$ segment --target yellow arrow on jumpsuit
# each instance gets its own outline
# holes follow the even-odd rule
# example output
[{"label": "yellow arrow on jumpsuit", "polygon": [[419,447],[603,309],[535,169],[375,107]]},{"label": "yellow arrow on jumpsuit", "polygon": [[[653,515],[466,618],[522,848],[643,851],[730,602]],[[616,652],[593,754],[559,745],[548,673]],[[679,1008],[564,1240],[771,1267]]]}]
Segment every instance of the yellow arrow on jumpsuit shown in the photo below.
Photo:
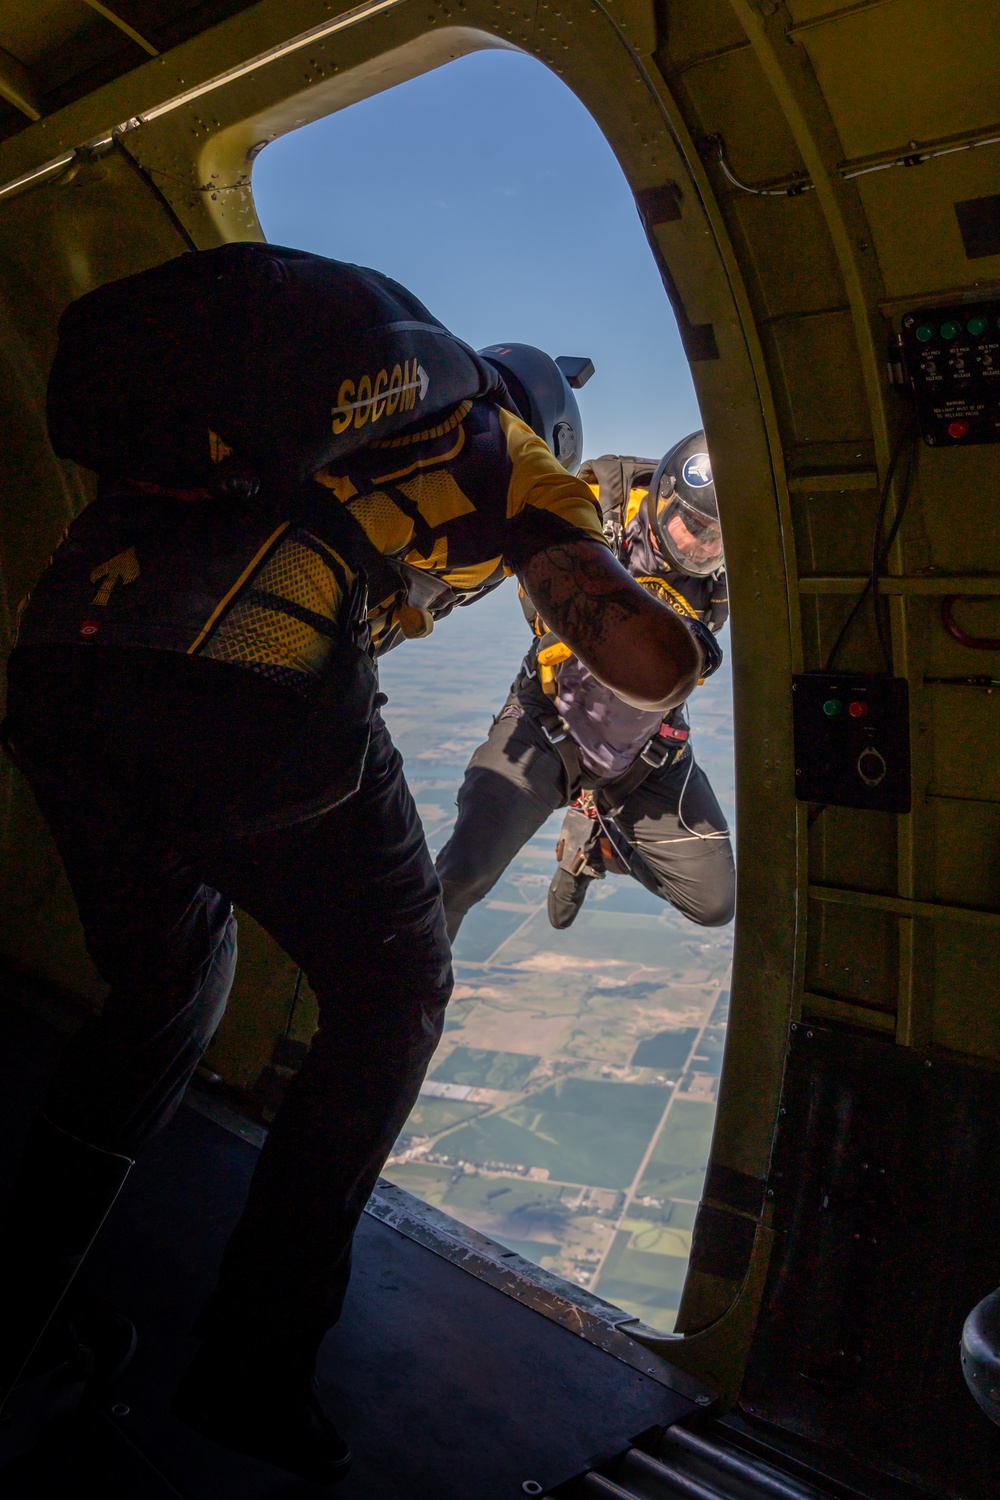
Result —
[{"label": "yellow arrow on jumpsuit", "polygon": [[100,582],[100,587],[92,603],[101,606],[107,605],[116,586],[130,584],[140,576],[140,565],[134,547],[129,548],[97,566],[90,574],[90,582],[95,583]]}]

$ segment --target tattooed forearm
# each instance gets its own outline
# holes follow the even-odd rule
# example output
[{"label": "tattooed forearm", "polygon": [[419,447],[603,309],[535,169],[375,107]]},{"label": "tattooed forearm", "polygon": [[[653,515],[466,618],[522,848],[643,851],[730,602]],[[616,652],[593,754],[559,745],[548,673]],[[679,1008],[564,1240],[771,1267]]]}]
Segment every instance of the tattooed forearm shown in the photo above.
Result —
[{"label": "tattooed forearm", "polygon": [[525,565],[521,582],[546,626],[562,639],[596,676],[626,701],[641,707],[670,707],[684,699],[695,685],[701,663],[700,651],[689,632],[674,613],[644,591],[600,542],[583,539],[574,542],[560,543],[535,554]]},{"label": "tattooed forearm", "polygon": [[596,542],[581,542],[549,548],[534,557],[526,570],[526,588],[545,624],[583,655],[601,644],[627,620],[637,616],[642,606],[624,569],[617,578],[607,567],[608,550]]}]

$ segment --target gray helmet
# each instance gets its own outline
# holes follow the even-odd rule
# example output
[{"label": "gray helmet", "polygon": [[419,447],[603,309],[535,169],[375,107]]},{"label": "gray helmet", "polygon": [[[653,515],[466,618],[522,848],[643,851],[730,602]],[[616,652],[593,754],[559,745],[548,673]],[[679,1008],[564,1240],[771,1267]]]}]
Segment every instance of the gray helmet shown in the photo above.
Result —
[{"label": "gray helmet", "polygon": [[582,387],[595,371],[590,359],[562,356],[555,360],[536,347],[524,344],[499,344],[479,350],[479,355],[498,370],[515,405],[528,425],[544,440],[560,463],[571,473],[576,473],[584,455],[582,421],[574,390]]},{"label": "gray helmet", "polygon": [[718,506],[704,431],[699,430],[675,445],[659,463],[650,484],[647,512],[656,541],[664,557],[669,559],[677,570],[690,576],[709,576],[725,566]]}]

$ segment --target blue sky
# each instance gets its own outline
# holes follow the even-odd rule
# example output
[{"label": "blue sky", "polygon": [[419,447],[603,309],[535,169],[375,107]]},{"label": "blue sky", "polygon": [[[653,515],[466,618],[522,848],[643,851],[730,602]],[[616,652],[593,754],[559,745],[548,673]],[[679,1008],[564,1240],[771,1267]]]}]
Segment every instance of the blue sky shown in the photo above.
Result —
[{"label": "blue sky", "polygon": [[255,162],[253,185],[260,221],[269,240],[376,267],[405,284],[454,332],[477,347],[500,341],[524,341],[556,354],[588,355],[598,371],[581,395],[587,455],[614,452],[656,457],[700,423],[691,380],[672,316],[622,172],[592,117],[558,77],[537,61],[516,52],[490,51],[469,56],[290,134],[269,146]]}]

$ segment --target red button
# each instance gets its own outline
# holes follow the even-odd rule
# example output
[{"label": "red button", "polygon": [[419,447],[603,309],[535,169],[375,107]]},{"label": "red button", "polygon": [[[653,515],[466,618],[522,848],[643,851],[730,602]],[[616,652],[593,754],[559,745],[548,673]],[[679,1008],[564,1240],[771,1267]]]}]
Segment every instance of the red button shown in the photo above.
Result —
[{"label": "red button", "polygon": [[955,420],[949,424],[947,431],[952,438],[957,440],[963,438],[967,433],[969,429],[969,425],[966,421],[960,420]]},{"label": "red button", "polygon": [[849,715],[855,718],[859,718],[865,716],[867,712],[867,704],[861,701],[855,701],[851,702],[848,706],[848,711]]}]

